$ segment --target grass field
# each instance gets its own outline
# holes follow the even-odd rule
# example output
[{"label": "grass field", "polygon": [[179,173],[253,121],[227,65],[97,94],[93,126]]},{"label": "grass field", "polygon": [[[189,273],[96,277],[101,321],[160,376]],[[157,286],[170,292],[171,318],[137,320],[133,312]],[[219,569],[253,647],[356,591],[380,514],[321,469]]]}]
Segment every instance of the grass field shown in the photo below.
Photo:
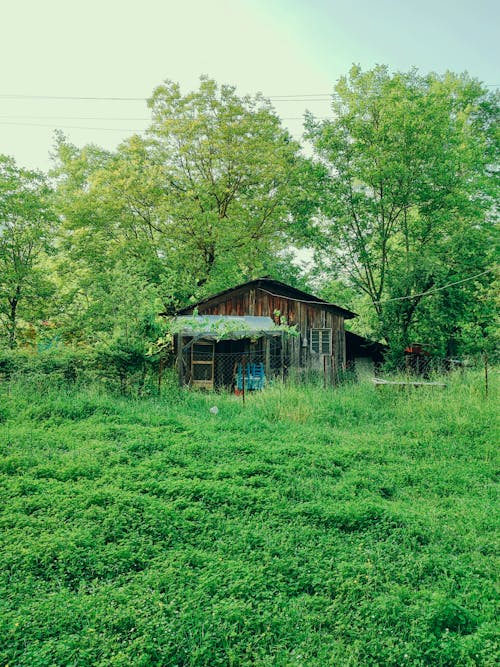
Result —
[{"label": "grass field", "polygon": [[479,377],[472,375],[454,380],[447,389],[401,391],[361,385],[330,390],[278,387],[247,398],[246,404],[230,395],[206,395],[171,389],[163,397],[134,401],[86,390],[51,389],[45,386],[0,385],[0,502],[1,516],[0,665],[9,667],[290,666],[491,666],[498,665],[496,610],[497,541],[495,387],[486,401]]}]

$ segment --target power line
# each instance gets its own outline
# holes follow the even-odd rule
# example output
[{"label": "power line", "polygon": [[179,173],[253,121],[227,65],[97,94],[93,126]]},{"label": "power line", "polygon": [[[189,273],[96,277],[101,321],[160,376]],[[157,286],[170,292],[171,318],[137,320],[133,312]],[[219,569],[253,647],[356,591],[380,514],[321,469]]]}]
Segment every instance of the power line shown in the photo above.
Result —
[{"label": "power line", "polygon": [[[308,300],[290,297],[286,297],[288,300],[301,303],[332,306],[338,310],[345,311],[351,313],[353,312],[335,304],[331,303],[319,298],[315,300]],[[261,287],[257,287],[258,290],[266,293],[274,297],[282,298],[282,295],[276,294]]]},{"label": "power line", "polygon": [[4,119],[8,120],[11,119],[16,121],[21,120],[82,120],[117,121],[151,121],[151,117],[114,117],[92,116],[36,116],[4,115],[0,115],[0,119]]},{"label": "power line", "polygon": [[[6,94],[0,94],[0,99],[43,100],[89,101],[137,102],[145,102],[150,98],[140,97],[122,97],[116,96],[112,97],[102,96],[66,96],[44,95],[18,94]],[[278,101],[295,101],[299,102],[310,101],[327,101],[339,97],[338,93],[332,92],[322,92],[320,93],[296,93],[284,95],[272,95],[268,96],[264,95],[267,99]],[[481,84],[485,87],[494,88],[500,87],[500,84]]]},{"label": "power line", "polygon": [[21,123],[4,121],[0,121],[0,126],[6,126],[39,127],[45,128],[58,129],[65,129],[88,130],[106,131],[129,132],[135,132],[139,131],[138,129],[124,128],[99,127],[81,126],[66,126],[68,125],[61,126],[52,124],[32,123]]},{"label": "power line", "polygon": [[377,301],[373,303],[381,304],[394,301],[399,301],[412,299],[424,296],[441,291],[449,287],[471,281],[477,278],[493,271],[495,269],[491,268],[480,273],[470,277],[444,285],[440,287],[436,288],[420,293],[413,295],[393,298]]},{"label": "power line", "polygon": [[[43,100],[72,101],[100,101],[123,102],[147,102],[148,98],[122,97],[60,96],[36,95],[0,94],[0,99],[9,100]],[[272,96],[264,96],[268,99],[283,102],[316,102],[329,101],[338,95],[334,93],[320,93],[322,94],[306,95]]]},{"label": "power line", "polygon": [[[0,115],[0,125],[9,126],[49,128],[56,129],[53,125],[39,122],[18,122],[26,120],[32,121],[59,120],[128,122],[130,121],[147,122],[153,119],[141,117],[127,118],[92,116],[18,116]],[[23,101],[34,100],[76,101],[119,102],[146,102],[148,98],[131,97],[68,96],[34,95],[22,94],[0,94],[0,100],[19,100]],[[270,96],[266,99],[278,102],[307,103],[324,103],[341,98],[336,92],[330,93],[306,93]],[[70,125],[58,126],[57,129],[125,132],[137,132],[142,130],[128,128]],[[295,116],[293,117],[281,117],[282,121],[302,121],[304,116]],[[316,120],[326,120],[330,116],[317,116]],[[488,87],[498,87],[499,84],[482,84]]]},{"label": "power line", "polygon": [[46,100],[85,101],[113,101],[144,102],[148,99],[146,98],[120,97],[104,97],[64,96],[36,95],[17,94],[0,94],[0,99],[13,99]]},{"label": "power line", "polygon": [[[142,97],[96,96],[73,96],[51,95],[41,95],[23,94],[5,93],[0,95],[0,99],[40,100],[90,101],[136,102],[145,102],[150,98]],[[294,93],[282,95],[264,95],[265,98],[277,101],[295,101],[299,102],[310,101],[328,101],[339,96],[337,92],[331,92],[309,93]],[[500,87],[500,84],[481,84],[485,87],[494,88]]]},{"label": "power line", "polygon": [[[43,121],[58,120],[101,121],[124,122],[134,121],[143,122],[152,122],[152,118],[142,117],[128,118],[118,117],[84,116],[28,116],[6,115],[0,115],[0,125],[4,124],[23,125],[31,125],[22,121]],[[285,117],[280,116],[280,120],[303,120],[303,116]],[[326,119],[330,116],[316,116],[317,119]],[[51,124],[47,124],[46,126],[53,126]],[[45,126],[44,123],[39,126]]]},{"label": "power line", "polygon": [[[77,101],[107,101],[130,102],[145,102],[150,98],[130,97],[117,97],[83,96],[61,96],[39,95],[15,94],[0,94],[0,99],[42,100]],[[301,94],[271,96],[264,96],[271,100],[284,101],[327,101],[338,94],[333,93]]]}]

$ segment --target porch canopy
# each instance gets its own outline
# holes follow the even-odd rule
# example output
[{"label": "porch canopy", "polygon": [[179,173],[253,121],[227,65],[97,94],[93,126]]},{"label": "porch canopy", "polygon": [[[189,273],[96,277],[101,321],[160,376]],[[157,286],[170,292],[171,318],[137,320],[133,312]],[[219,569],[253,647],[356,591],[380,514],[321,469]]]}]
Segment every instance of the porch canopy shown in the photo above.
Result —
[{"label": "porch canopy", "polygon": [[[272,340],[278,339],[279,347],[279,366],[277,373],[283,369],[283,337],[285,329],[277,325],[271,317],[255,316],[196,315],[175,317],[174,324],[177,341],[177,364],[180,383],[212,390],[214,386],[234,386],[239,390],[239,382],[248,389],[262,388],[275,369],[276,364],[271,355]],[[258,341],[264,341],[264,345],[249,345]]]},{"label": "porch canopy", "polygon": [[266,336],[281,336],[283,332],[270,317],[258,316],[238,316],[204,315],[202,316],[179,316],[175,317],[176,328],[179,336],[192,338],[184,349],[201,339],[218,341],[223,340],[237,340],[249,338],[260,338]]}]

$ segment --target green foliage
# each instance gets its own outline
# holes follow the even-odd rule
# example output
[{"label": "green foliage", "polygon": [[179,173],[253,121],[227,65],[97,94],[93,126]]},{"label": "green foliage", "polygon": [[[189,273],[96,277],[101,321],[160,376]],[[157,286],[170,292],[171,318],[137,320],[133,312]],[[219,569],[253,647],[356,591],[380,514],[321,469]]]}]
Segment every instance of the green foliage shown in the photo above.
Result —
[{"label": "green foliage", "polygon": [[82,347],[71,348],[63,345],[36,352],[32,350],[0,350],[0,381],[14,381],[28,387],[36,387],[42,392],[51,387],[91,386],[96,385],[113,392],[134,395],[144,395],[156,392],[158,359],[148,354],[143,344],[136,340],[126,340],[118,338],[112,338],[106,341],[100,341],[94,348]]},{"label": "green foliage", "polygon": [[75,349],[62,347],[46,349],[39,353],[29,350],[0,350],[0,379],[5,380],[25,381],[28,385],[32,382],[38,386],[40,382],[45,386],[65,386],[72,383],[86,384],[96,379],[93,369],[95,365],[95,357],[92,351],[85,349]]},{"label": "green foliage", "polygon": [[161,167],[162,180],[165,184],[160,212],[165,235],[176,250],[182,265],[190,268],[197,287],[211,284],[212,289],[234,283],[260,275],[264,265],[289,243],[293,226],[307,220],[310,204],[306,184],[308,161],[299,155],[299,146],[284,129],[269,102],[262,95],[238,97],[233,86],[219,86],[212,80],[202,77],[198,91],[182,95],[177,83],[167,81],[155,90],[149,103],[153,116],[153,123],[150,131],[152,160]]},{"label": "green foliage", "polygon": [[148,354],[143,343],[137,340],[129,340],[121,338],[115,338],[96,345],[96,359],[99,375],[109,381],[113,387],[118,382],[121,393],[128,393],[133,390],[144,393],[147,374],[156,364]]},{"label": "green foliage", "polygon": [[[171,342],[173,335],[187,329],[193,336],[209,333],[218,341],[230,338],[236,332],[244,332],[249,334],[245,337],[255,340],[262,338],[265,334],[254,329],[242,319],[220,319],[212,321],[207,317],[199,316],[195,308],[195,312],[192,317],[185,317],[180,320],[175,318],[171,319],[166,322],[164,331],[171,335],[167,338]],[[281,316],[280,311],[275,311],[273,315],[275,322],[273,325],[273,330],[280,331],[290,336],[298,336],[299,334],[296,325],[288,325],[285,317]]]},{"label": "green foliage", "polygon": [[[206,395],[174,389],[160,399],[128,400],[93,390],[79,391],[0,383],[3,423],[0,432],[1,607],[0,663],[24,667],[73,664],[82,667],[173,665],[339,666],[494,667],[499,658],[496,640],[495,487],[495,395],[485,402],[480,380],[474,375],[453,376],[446,392],[413,391],[401,394],[358,384],[331,391],[278,387],[241,399],[226,394]],[[214,402],[220,408],[217,416],[209,412]]]},{"label": "green foliage", "polygon": [[[198,89],[184,94],[175,82],[166,81],[155,89],[149,101],[152,123],[145,137],[132,136],[111,152],[90,144],[79,149],[57,133],[52,192],[42,174],[18,168],[10,158],[0,157],[0,345],[15,347],[97,346],[108,355],[110,378],[123,375],[123,358],[135,359],[163,336],[155,318],[159,311],[173,315],[182,306],[246,280],[266,274],[306,290],[308,281],[317,293],[360,314],[352,324],[360,334],[388,341],[397,357],[409,342],[431,342],[437,355],[469,353],[493,355],[497,339],[492,267],[497,263],[498,139],[499,98],[467,75],[420,75],[416,70],[391,75],[385,66],[364,72],[357,66],[337,83],[332,120],[317,123],[311,115],[306,119],[306,136],[313,144],[315,159],[308,159],[283,127],[270,102],[261,96],[239,96],[233,87],[202,77]],[[292,259],[297,245],[317,249],[314,266],[306,276]]]},{"label": "green foliage", "polygon": [[51,252],[56,218],[50,202],[50,190],[42,173],[18,168],[12,158],[0,155],[0,326],[0,339],[5,339],[10,348],[14,348],[17,344],[20,315],[31,316],[36,312],[36,304],[51,295],[53,288],[47,277],[42,261],[44,255]]},{"label": "green foliage", "polygon": [[[129,301],[129,313],[136,313],[139,299],[143,301],[141,311],[174,313],[182,303],[262,274],[280,270],[286,263],[286,249],[299,226],[304,225],[312,205],[307,194],[308,162],[300,155],[299,146],[285,131],[270,104],[262,96],[239,98],[231,86],[218,86],[214,81],[202,78],[199,90],[182,96],[178,86],[169,81],[155,90],[150,101],[153,120],[146,140],[133,135],[111,154],[90,145],[78,150],[59,135],[56,148],[57,204],[63,218],[61,245],[64,249],[56,266],[60,281],[60,323],[68,339],[94,340],[116,325],[115,306]],[[122,326],[119,334],[127,336]]]},{"label": "green foliage", "polygon": [[500,347],[500,323],[499,319],[500,293],[499,280],[492,275],[490,284],[486,287],[480,284],[476,285],[475,299],[470,305],[469,311],[463,321],[460,329],[461,343],[462,348],[471,355],[478,354],[489,355],[491,361],[495,362],[498,358]]},{"label": "green foliage", "polygon": [[[309,138],[323,167],[323,222],[317,227],[316,244],[334,276],[364,294],[378,320],[377,333],[401,351],[413,338],[419,340],[432,328],[431,340],[445,347],[448,340],[456,337],[476,291],[475,283],[463,283],[426,298],[423,293],[484,272],[495,259],[490,253],[496,235],[493,228],[498,197],[497,165],[499,144],[495,121],[498,115],[498,99],[467,75],[422,76],[416,72],[390,74],[387,67],[379,66],[364,73],[357,66],[337,83],[333,104],[334,119],[317,123],[310,115],[306,123]],[[486,286],[490,277],[485,274],[476,283]]]}]

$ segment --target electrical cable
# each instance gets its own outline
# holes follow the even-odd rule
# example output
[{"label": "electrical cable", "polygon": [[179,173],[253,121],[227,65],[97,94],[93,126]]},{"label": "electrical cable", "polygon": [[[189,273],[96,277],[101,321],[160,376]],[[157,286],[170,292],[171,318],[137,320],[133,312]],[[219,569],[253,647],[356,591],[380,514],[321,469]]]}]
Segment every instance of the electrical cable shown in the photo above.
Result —
[{"label": "electrical cable", "polygon": [[135,133],[139,130],[128,128],[95,127],[87,126],[60,126],[51,124],[31,123],[23,123],[0,121],[0,126],[6,126],[39,127],[55,129],[66,129],[85,130],[106,131],[129,132]]},{"label": "electrical cable", "polygon": [[423,292],[413,295],[398,297],[377,301],[373,303],[381,304],[389,302],[407,300],[429,295],[443,290],[455,285],[462,284],[468,282],[493,271],[495,268],[490,268],[480,273],[470,277],[457,281]]},{"label": "electrical cable", "polygon": [[[150,98],[136,97],[119,97],[91,96],[67,96],[45,95],[17,94],[6,94],[0,94],[0,99],[41,100],[90,101],[136,102],[145,102]],[[267,99],[282,102],[318,102],[329,101],[333,98],[339,98],[338,93],[332,92],[326,92],[324,93],[307,93],[283,95],[277,95],[263,96]],[[500,84],[481,84],[485,87],[494,88],[498,88]]]}]

